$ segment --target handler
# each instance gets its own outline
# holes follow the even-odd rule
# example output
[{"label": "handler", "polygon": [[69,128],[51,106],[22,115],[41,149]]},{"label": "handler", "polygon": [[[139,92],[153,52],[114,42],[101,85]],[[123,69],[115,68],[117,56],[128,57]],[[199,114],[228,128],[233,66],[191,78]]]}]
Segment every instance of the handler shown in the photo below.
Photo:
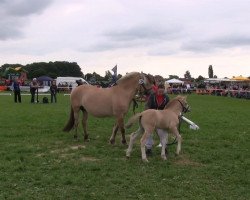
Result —
[{"label": "handler", "polygon": [[[150,109],[163,110],[169,101],[169,97],[168,96],[165,92],[165,87],[163,84],[159,84],[158,87],[155,92],[151,93],[151,94],[148,99],[145,106],[145,109]],[[150,136],[147,140],[145,145],[146,147],[146,154],[148,155],[152,155],[152,147],[154,143],[152,135],[150,135]],[[167,133],[165,130],[161,129],[158,129],[156,130],[159,137],[162,138],[162,135],[166,134],[167,136]],[[169,137],[165,137],[167,138]]]}]

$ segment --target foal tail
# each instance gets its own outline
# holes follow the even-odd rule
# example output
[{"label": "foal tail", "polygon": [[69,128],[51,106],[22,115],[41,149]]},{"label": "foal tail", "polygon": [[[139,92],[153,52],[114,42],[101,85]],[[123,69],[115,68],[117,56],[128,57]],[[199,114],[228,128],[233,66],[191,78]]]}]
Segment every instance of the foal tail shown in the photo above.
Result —
[{"label": "foal tail", "polygon": [[74,119],[75,121],[74,116],[74,112],[72,107],[71,106],[70,117],[67,123],[63,129],[64,132],[68,132],[73,128],[74,124]]},{"label": "foal tail", "polygon": [[139,120],[142,116],[142,113],[138,113],[136,114],[129,119],[125,126],[126,129],[130,128],[137,120],[138,122],[138,118]]}]

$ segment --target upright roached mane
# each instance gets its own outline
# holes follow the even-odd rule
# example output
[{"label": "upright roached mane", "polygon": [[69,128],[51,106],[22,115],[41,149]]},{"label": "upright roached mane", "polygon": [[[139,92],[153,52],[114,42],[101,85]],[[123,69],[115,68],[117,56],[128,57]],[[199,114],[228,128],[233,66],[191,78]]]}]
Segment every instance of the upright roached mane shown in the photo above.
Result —
[{"label": "upright roached mane", "polygon": [[135,72],[131,72],[126,75],[117,81],[117,85],[109,88],[97,88],[96,86],[88,85],[82,85],[78,87],[73,90],[70,97],[71,105],[71,111],[69,120],[63,130],[67,132],[73,128],[75,129],[75,133],[74,137],[77,138],[77,130],[79,118],[79,111],[82,110],[83,114],[82,122],[84,134],[84,139],[87,140],[88,139],[87,126],[88,113],[89,113],[96,117],[109,117],[113,116],[116,118],[116,122],[113,128],[112,134],[110,138],[110,143],[114,144],[117,131],[120,129],[122,134],[122,143],[126,144],[125,132],[124,125],[124,118],[129,108],[131,102],[138,90],[149,90],[152,86],[153,81],[151,75],[147,75],[143,73]]}]

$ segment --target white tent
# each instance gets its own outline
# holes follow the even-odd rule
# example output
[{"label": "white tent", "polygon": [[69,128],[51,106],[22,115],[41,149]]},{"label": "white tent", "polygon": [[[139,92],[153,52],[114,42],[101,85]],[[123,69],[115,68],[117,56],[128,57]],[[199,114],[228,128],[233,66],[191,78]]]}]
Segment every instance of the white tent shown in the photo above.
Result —
[{"label": "white tent", "polygon": [[166,83],[175,84],[183,84],[184,82],[180,80],[176,79],[169,79],[171,80],[167,80]]}]

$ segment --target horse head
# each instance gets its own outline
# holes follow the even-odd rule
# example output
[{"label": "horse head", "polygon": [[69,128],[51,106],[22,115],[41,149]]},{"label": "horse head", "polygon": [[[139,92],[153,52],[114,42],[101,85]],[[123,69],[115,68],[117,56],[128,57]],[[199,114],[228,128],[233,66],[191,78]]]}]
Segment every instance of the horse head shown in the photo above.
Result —
[{"label": "horse head", "polygon": [[152,87],[152,86],[155,82],[154,76],[150,74],[146,74],[142,72],[141,72],[139,80],[139,84],[138,87],[139,85],[138,92],[140,96],[141,96],[149,93]]}]

